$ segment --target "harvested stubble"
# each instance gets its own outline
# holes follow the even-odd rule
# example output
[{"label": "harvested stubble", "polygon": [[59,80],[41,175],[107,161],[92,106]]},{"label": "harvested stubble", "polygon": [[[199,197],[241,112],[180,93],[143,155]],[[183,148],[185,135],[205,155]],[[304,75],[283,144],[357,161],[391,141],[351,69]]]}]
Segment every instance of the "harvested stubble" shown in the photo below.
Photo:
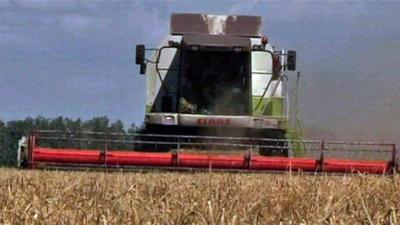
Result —
[{"label": "harvested stubble", "polygon": [[360,175],[356,176],[324,176],[277,174],[187,173],[134,172],[128,173],[37,171],[21,171],[9,169],[0,169],[0,224],[398,224],[400,220],[400,176],[389,177]]}]

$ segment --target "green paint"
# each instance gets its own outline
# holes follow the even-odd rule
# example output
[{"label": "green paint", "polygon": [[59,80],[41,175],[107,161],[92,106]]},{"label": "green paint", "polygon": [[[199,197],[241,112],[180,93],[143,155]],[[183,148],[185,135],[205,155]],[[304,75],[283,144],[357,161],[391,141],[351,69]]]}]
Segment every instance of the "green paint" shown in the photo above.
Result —
[{"label": "green paint", "polygon": [[303,135],[301,129],[288,129],[286,133],[286,138],[290,140],[291,140],[292,152],[293,150],[294,157],[301,157],[306,155],[306,147],[304,143],[300,141],[304,140]]},{"label": "green paint", "polygon": [[289,129],[288,124],[288,122],[286,118],[284,119],[280,119],[280,126],[279,124],[280,129],[288,130]]},{"label": "green paint", "polygon": [[152,108],[152,105],[146,105],[146,113],[150,113]]},{"label": "green paint", "polygon": [[252,101],[253,111],[252,109],[253,115],[273,116],[276,117],[281,117],[285,116],[283,110],[283,103],[284,99],[281,97],[277,97],[265,98],[260,101],[261,97],[255,96],[252,97]]},{"label": "green paint", "polygon": [[294,156],[297,157],[301,157],[306,155],[306,146],[301,141],[304,139],[301,127],[298,120],[295,129],[290,128],[288,121],[283,117],[287,116],[284,113],[284,98],[278,97],[264,98],[260,102],[261,96],[252,96],[252,103],[253,108],[252,112],[254,116],[264,116],[281,117],[280,124],[280,128],[286,130],[286,134],[285,138],[291,140],[291,144]]}]

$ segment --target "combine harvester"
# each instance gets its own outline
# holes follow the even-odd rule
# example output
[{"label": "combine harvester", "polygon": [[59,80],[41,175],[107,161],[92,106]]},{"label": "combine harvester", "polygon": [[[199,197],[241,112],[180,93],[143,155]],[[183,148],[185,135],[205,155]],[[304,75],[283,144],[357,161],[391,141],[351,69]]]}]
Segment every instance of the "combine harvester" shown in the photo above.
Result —
[{"label": "combine harvester", "polygon": [[[145,121],[145,129],[135,134],[124,134],[50,131],[35,131],[26,139],[21,141],[18,156],[19,166],[31,168],[47,168],[51,167],[64,168],[92,167],[113,168],[138,168],[187,169],[253,171],[290,171],[344,173],[364,173],[385,174],[397,171],[395,144],[364,142],[335,142],[308,140],[303,140],[299,131],[296,118],[289,119],[289,101],[286,71],[296,71],[296,51],[276,51],[270,44],[267,37],[260,35],[261,18],[254,16],[230,16],[195,14],[172,14],[171,19],[171,32],[161,43],[158,48],[146,49],[144,45],[136,45],[136,64],[140,65],[140,74],[147,74],[147,95]],[[149,50],[153,53],[149,59],[144,56]]]}]

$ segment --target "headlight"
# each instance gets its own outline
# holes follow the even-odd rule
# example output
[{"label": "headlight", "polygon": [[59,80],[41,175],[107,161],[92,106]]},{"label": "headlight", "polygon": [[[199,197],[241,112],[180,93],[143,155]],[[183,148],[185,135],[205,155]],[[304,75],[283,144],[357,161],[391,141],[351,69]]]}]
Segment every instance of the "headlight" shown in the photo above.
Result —
[{"label": "headlight", "polygon": [[240,52],[244,49],[243,48],[239,46],[235,46],[234,48],[233,46],[233,51],[238,52]]},{"label": "headlight", "polygon": [[172,115],[167,115],[163,117],[162,122],[163,124],[168,125],[174,125],[175,123],[175,117]]},{"label": "headlight", "polygon": [[200,46],[198,45],[191,45],[190,48],[192,51],[198,51],[200,48]]}]

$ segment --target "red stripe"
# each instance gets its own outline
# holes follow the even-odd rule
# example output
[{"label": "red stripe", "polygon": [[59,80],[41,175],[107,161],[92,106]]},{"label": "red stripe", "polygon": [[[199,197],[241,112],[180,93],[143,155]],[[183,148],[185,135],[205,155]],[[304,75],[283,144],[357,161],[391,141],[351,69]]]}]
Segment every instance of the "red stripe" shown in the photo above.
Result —
[{"label": "red stripe", "polygon": [[[245,156],[239,155],[219,155],[199,154],[181,153],[176,160],[173,153],[156,153],[128,151],[108,151],[105,155],[99,150],[63,149],[41,148],[34,148],[32,152],[32,158],[35,163],[86,164],[90,164],[97,165],[104,164],[112,166],[118,165],[125,166],[139,166],[172,167],[207,168],[228,169],[249,169],[253,170],[300,171],[315,172],[318,168],[319,164],[318,160],[307,158],[266,157],[262,156],[253,156],[250,162],[246,162]],[[325,159],[322,165],[322,171],[327,172],[345,173],[354,172],[382,174],[387,173],[390,169],[390,163],[386,161],[361,161],[351,160]]]},{"label": "red stripe", "polygon": [[325,159],[324,162],[323,167],[323,171],[328,172],[347,173],[352,172],[371,173],[378,174],[382,174],[387,173],[390,169],[390,163],[385,161],[365,161],[347,160],[329,159]]},{"label": "red stripe", "polygon": [[190,154],[187,153],[179,155],[179,162],[178,162],[180,167],[208,168],[229,169],[245,169],[245,161],[243,156],[221,155],[214,155]]},{"label": "red stripe", "polygon": [[152,153],[144,152],[112,151],[108,151],[106,157],[107,165],[121,165],[144,166],[172,166],[173,162],[173,158],[172,153]]},{"label": "red stripe", "polygon": [[318,166],[317,162],[318,161],[314,159],[300,158],[296,158],[276,157],[272,157],[254,156],[252,159],[251,165],[251,169],[258,170],[271,170],[286,171],[290,170],[294,171],[298,171],[298,170],[311,172],[316,171]]},{"label": "red stripe", "polygon": [[66,163],[89,164],[101,164],[101,155],[99,150],[90,150],[68,149],[63,149],[41,148],[35,148],[32,152],[33,161],[36,162],[60,163]]}]

